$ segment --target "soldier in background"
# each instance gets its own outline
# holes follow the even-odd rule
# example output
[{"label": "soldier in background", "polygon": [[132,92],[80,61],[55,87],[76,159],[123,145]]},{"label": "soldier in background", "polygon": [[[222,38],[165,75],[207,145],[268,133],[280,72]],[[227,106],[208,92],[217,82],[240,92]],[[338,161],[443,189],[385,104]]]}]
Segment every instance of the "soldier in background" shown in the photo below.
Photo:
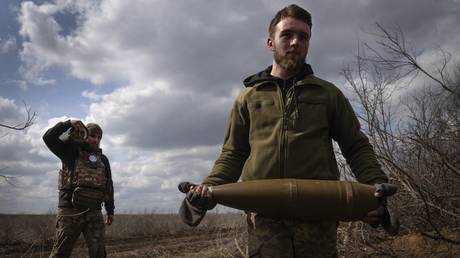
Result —
[{"label": "soldier in background", "polygon": [[55,240],[50,257],[70,257],[74,245],[80,234],[83,233],[89,252],[89,258],[106,257],[104,238],[105,238],[105,227],[101,207],[103,202],[107,213],[106,224],[111,225],[114,220],[114,208],[113,185],[109,161],[99,147],[102,136],[102,130],[100,126],[94,123],[90,123],[85,126],[80,120],[70,120],[58,123],[44,134],[43,139],[48,147],[62,162],[62,167],[59,172],[59,200],[57,216]]},{"label": "soldier in background", "polygon": [[[214,166],[210,175],[198,186],[191,190],[198,198],[194,199],[197,207],[211,207],[215,205],[210,198],[207,186],[233,183],[240,179],[244,181],[264,179],[286,178],[332,180],[339,180],[340,176],[333,149],[332,139],[338,143],[343,154],[359,182],[368,184],[385,183],[388,179],[377,162],[374,151],[367,138],[360,130],[360,125],[349,102],[338,88],[331,83],[314,76],[311,66],[305,62],[308,51],[312,25],[311,14],[297,5],[289,5],[278,12],[270,24],[267,46],[273,53],[272,66],[243,80],[245,87],[234,102],[229,125],[221,153]],[[270,217],[263,214],[247,213],[249,257],[337,257],[336,241],[338,225],[336,221],[308,221],[300,219],[287,219]],[[376,227],[383,219],[383,211],[379,209],[369,213],[363,220]],[[377,191],[374,196],[380,197]]]}]

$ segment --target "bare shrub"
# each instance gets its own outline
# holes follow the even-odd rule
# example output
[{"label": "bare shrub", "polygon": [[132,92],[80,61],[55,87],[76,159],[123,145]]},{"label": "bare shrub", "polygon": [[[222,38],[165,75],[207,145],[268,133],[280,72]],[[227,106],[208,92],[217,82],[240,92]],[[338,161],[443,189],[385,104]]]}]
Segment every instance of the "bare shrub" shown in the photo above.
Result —
[{"label": "bare shrub", "polygon": [[[399,193],[391,201],[390,206],[399,211],[402,219],[402,233],[422,232],[424,236],[454,244],[460,244],[459,239],[444,235],[442,229],[447,228],[455,229],[460,223],[460,138],[460,67],[446,51],[440,50],[440,63],[428,65],[433,69],[426,68],[419,60],[420,54],[406,40],[401,28],[387,29],[377,23],[376,44],[372,45],[365,43],[363,49],[359,49],[355,62],[344,67],[342,71],[353,94],[353,98],[359,118],[376,151],[377,156],[385,171],[389,174],[391,181],[399,186]],[[352,235],[348,237],[347,243],[353,242],[362,244],[355,245],[356,249],[368,248],[378,239],[381,243],[389,238],[369,233],[365,227],[357,227],[353,226],[345,227],[345,232]],[[392,255],[391,250],[380,250],[381,254]],[[344,170],[345,177],[351,177],[349,170]],[[358,230],[359,234],[353,233],[351,229]]]}]

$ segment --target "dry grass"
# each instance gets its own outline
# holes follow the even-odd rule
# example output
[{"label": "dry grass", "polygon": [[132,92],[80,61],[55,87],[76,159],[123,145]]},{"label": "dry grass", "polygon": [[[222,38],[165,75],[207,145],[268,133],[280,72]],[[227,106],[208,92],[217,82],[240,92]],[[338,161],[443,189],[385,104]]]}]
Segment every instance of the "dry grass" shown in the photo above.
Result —
[{"label": "dry grass", "polygon": [[[209,213],[198,227],[194,228],[189,227],[182,223],[176,214],[136,214],[117,215],[114,225],[107,228],[107,247],[108,257],[124,258],[139,257],[198,257],[208,258],[223,257],[245,257],[246,251],[246,242],[245,217],[242,213],[226,214],[219,214]],[[418,233],[402,232],[406,235],[395,237],[388,237],[381,229],[377,230],[359,222],[341,224],[338,230],[338,248],[340,257],[427,257],[460,257],[460,246],[442,241],[430,239]],[[8,258],[17,257],[47,257],[51,249],[55,227],[55,215],[0,215],[0,257]],[[75,247],[72,257],[87,257],[85,244],[81,237]],[[460,241],[460,229],[444,229],[444,234]]]},{"label": "dry grass", "polygon": [[[244,223],[243,214],[217,214],[209,213],[198,227],[192,228],[184,224],[176,214],[143,214],[139,215],[129,214],[122,214],[116,215],[114,224],[107,228],[107,250],[111,257],[182,257],[227,257],[234,257],[232,253],[238,252],[234,239],[238,239],[241,233]],[[52,247],[55,228],[55,215],[0,215],[0,257],[47,257]],[[86,257],[86,247],[81,236],[75,247],[73,257]],[[239,238],[240,246],[243,241]]]}]

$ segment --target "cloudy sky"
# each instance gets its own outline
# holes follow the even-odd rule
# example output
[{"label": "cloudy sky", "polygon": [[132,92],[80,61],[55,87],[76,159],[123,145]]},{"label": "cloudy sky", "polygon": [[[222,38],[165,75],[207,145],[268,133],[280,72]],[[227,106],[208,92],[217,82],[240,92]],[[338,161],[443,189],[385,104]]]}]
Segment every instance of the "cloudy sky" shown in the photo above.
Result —
[{"label": "cloudy sky", "polygon": [[111,161],[116,195],[116,212],[176,212],[182,197],[176,186],[181,180],[199,182],[207,175],[220,151],[233,99],[242,87],[241,81],[248,75],[255,73],[271,64],[271,54],[265,46],[268,24],[275,12],[287,4],[296,3],[311,11],[313,18],[313,33],[308,60],[317,75],[335,83],[343,89],[344,81],[339,72],[342,65],[351,61],[356,52],[359,40],[369,40],[377,22],[389,26],[400,25],[408,40],[415,43],[418,49],[428,57],[439,47],[460,56],[460,0],[351,0],[347,1],[329,0],[316,1],[244,0],[167,0],[75,0],[35,1],[3,0],[0,10],[0,124],[17,124],[24,120],[26,103],[37,115],[34,125],[25,131],[17,132],[0,130],[0,173],[12,177],[10,181],[14,186],[0,179],[0,213],[46,213],[55,209],[57,202],[57,173],[60,161],[48,151],[41,138],[46,129],[58,122],[71,118],[101,124],[104,130],[102,148]]}]

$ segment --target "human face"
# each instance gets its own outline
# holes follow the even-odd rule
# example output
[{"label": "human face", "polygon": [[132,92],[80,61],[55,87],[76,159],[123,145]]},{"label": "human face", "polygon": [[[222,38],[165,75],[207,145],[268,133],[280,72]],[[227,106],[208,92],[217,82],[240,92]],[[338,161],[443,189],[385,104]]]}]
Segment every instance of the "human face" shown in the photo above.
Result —
[{"label": "human face", "polygon": [[305,61],[308,51],[311,32],[309,25],[302,21],[292,17],[288,17],[281,20],[276,26],[274,36],[267,39],[267,45],[273,52],[275,65],[277,65],[286,72],[291,73],[297,72],[302,66]]},{"label": "human face", "polygon": [[87,138],[87,143],[94,149],[95,149],[99,148],[100,142],[102,138],[102,135],[98,134],[89,134]]}]

